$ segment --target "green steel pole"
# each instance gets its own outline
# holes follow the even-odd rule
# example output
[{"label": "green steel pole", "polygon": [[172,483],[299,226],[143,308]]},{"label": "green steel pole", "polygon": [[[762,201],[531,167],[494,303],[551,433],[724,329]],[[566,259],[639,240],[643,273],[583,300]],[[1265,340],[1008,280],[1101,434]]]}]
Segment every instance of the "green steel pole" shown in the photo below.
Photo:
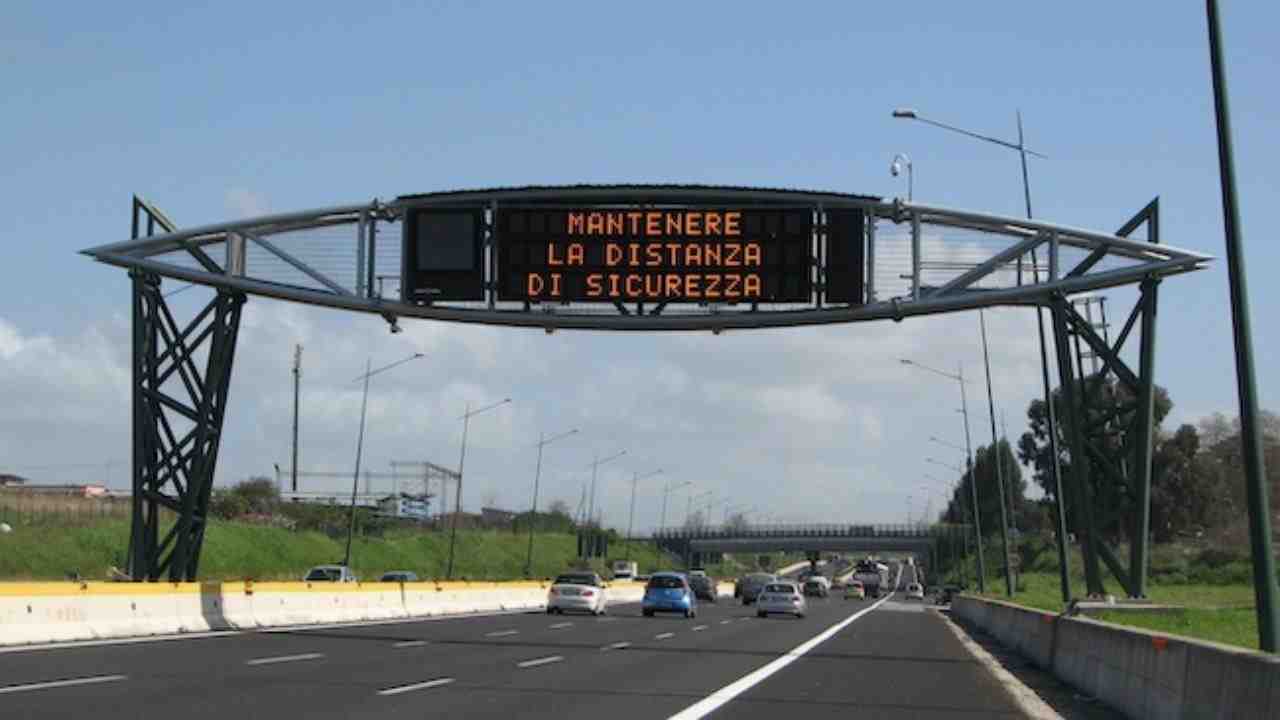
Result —
[{"label": "green steel pole", "polygon": [[1277,583],[1271,533],[1262,440],[1257,418],[1257,404],[1251,332],[1243,253],[1239,231],[1240,222],[1236,196],[1232,141],[1219,19],[1216,0],[1207,0],[1207,10],[1225,229],[1225,238],[1231,302],[1244,463],[1247,493],[1256,608],[1261,650],[1277,653],[1277,630],[1280,625],[1280,609],[1277,605]]}]

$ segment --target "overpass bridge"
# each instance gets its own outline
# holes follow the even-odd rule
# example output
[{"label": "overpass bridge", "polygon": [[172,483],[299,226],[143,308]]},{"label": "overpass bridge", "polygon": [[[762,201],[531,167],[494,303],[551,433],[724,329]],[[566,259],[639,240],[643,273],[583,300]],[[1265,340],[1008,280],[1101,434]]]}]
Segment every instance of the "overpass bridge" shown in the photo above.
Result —
[{"label": "overpass bridge", "polygon": [[745,527],[709,526],[690,528],[665,528],[654,532],[653,539],[663,549],[689,559],[710,554],[736,553],[801,552],[812,555],[823,552],[898,552],[930,557],[940,543],[961,544],[970,526],[955,524],[905,525],[807,524],[759,525]]}]

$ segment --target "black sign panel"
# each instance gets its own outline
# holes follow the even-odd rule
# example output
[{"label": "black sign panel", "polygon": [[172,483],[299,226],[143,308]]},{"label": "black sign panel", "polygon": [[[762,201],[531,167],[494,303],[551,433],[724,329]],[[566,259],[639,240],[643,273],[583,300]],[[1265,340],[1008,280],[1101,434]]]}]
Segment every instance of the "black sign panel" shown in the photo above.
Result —
[{"label": "black sign panel", "polygon": [[537,302],[686,302],[713,303],[810,302],[812,293],[813,241],[813,211],[808,208],[714,207],[643,208],[610,206],[552,207],[521,206],[497,211],[498,254],[497,299]]},{"label": "black sign panel", "polygon": [[840,209],[826,211],[827,247],[825,271],[825,297],[828,302],[837,303],[862,304],[864,291],[865,232],[863,211],[859,209]]},{"label": "black sign panel", "polygon": [[402,257],[402,298],[407,302],[443,300],[484,300],[483,234],[484,220],[482,209],[419,209],[408,212],[405,218]]}]

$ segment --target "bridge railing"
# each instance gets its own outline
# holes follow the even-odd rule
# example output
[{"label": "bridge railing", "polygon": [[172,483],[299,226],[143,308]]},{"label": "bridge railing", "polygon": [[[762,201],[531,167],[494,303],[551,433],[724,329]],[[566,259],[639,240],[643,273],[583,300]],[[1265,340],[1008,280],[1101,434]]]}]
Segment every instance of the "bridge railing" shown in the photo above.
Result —
[{"label": "bridge railing", "polygon": [[968,526],[945,524],[919,525],[914,524],[768,524],[764,525],[736,526],[714,525],[695,527],[682,527],[662,528],[654,531],[653,538],[659,540],[793,538],[908,538],[927,539],[957,534],[966,530]]}]

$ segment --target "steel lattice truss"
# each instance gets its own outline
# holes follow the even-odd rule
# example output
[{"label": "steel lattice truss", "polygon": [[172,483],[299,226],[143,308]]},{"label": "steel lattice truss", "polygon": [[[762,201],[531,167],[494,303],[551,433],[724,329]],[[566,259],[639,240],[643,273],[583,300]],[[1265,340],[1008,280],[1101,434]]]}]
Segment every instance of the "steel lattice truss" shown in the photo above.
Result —
[{"label": "steel lattice truss", "polygon": [[[658,186],[578,186],[454,192],[402,197],[388,203],[375,202],[257,218],[166,233],[85,250],[85,254],[106,263],[225,290],[382,315],[391,322],[408,317],[553,329],[660,330],[722,330],[882,320],[1001,305],[1046,304],[1052,296],[1097,290],[1200,269],[1210,258],[1198,253],[1129,240],[1122,236],[1033,221],[837,193],[714,187]],[[494,257],[501,240],[493,230],[493,215],[499,207],[550,200],[586,203],[623,195],[654,206],[688,203],[811,206],[818,217],[811,246],[815,290],[809,303],[656,306],[499,302],[493,284]],[[400,302],[400,222],[409,207],[486,207],[485,261],[490,272],[484,301],[417,304]],[[825,211],[856,208],[866,213],[866,291],[863,303],[833,304],[824,301],[823,252]]]}]

